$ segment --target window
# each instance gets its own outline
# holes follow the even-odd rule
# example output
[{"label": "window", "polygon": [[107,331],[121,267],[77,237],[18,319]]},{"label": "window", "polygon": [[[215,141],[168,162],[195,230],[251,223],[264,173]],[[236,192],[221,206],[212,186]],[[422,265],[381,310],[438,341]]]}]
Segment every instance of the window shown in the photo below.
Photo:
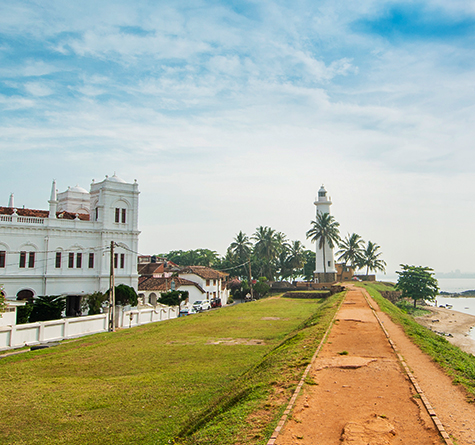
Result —
[{"label": "window", "polygon": [[88,266],[90,269],[94,268],[94,253],[89,253],[89,259]]},{"label": "window", "polygon": [[99,209],[97,206],[95,209],[95,221],[98,221],[99,219]]},{"label": "window", "polygon": [[82,253],[77,253],[76,256],[76,268],[81,268],[82,266]]},{"label": "window", "polygon": [[209,286],[210,285],[210,281],[208,278],[206,281],[206,286]]},{"label": "window", "polygon": [[72,252],[69,253],[68,262],[68,268],[73,268],[74,266],[74,253]]},{"label": "window", "polygon": [[126,254],[122,253],[120,255],[120,268],[123,269],[124,269],[125,263],[125,255]]},{"label": "window", "polygon": [[114,255],[114,268],[117,268],[118,266],[118,255],[116,252]]},{"label": "window", "polygon": [[121,222],[122,223],[126,223],[126,216],[127,210],[124,208],[115,208],[115,222],[117,223]]},{"label": "window", "polygon": [[331,261],[328,261],[328,266],[331,266]]},{"label": "window", "polygon": [[213,285],[216,285],[216,279],[213,279]]},{"label": "window", "polygon": [[35,262],[35,252],[29,252],[28,265],[29,268],[34,268]]},{"label": "window", "polygon": [[0,251],[0,268],[4,268],[5,267],[6,251]]},{"label": "window", "polygon": [[20,253],[20,260],[19,267],[21,268],[25,268],[26,266],[26,253],[27,252],[23,251],[21,252]]},{"label": "window", "polygon": [[55,267],[56,268],[61,268],[61,259],[62,255],[61,252],[56,252]]}]

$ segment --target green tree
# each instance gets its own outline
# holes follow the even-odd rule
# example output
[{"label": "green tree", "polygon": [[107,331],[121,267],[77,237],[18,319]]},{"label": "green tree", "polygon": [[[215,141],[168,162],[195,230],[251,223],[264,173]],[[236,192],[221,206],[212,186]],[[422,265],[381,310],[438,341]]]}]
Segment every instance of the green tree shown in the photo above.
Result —
[{"label": "green tree", "polygon": [[281,274],[282,278],[293,278],[297,276],[302,274],[302,269],[305,263],[306,257],[305,259],[304,248],[301,242],[297,240],[290,243],[286,252],[285,253],[285,260],[281,264]]},{"label": "green tree", "polygon": [[105,293],[99,292],[95,292],[84,297],[84,305],[83,309],[88,311],[88,315],[95,315],[101,313],[101,308],[104,302],[108,300],[108,295]]},{"label": "green tree", "polygon": [[414,309],[418,300],[426,300],[433,301],[439,292],[438,283],[434,276],[433,269],[426,267],[401,264],[402,270],[396,272],[399,276],[396,288],[402,292],[401,298],[410,298],[414,300]]},{"label": "green tree", "polygon": [[171,291],[164,293],[163,292],[158,300],[160,304],[171,306],[180,306],[182,302],[184,302],[189,298],[189,294],[188,291],[180,291],[174,290],[176,291]]},{"label": "green tree", "polygon": [[383,252],[379,252],[380,246],[375,243],[368,241],[367,246],[363,249],[361,257],[357,261],[357,266],[361,269],[366,267],[366,276],[368,276],[370,271],[385,271],[386,262],[380,258]]},{"label": "green tree", "polygon": [[[248,236],[244,233],[241,230],[235,237],[233,241],[230,245],[230,250],[236,263],[236,266],[240,264],[249,263],[252,249],[252,244]],[[241,278],[249,277],[249,264],[239,267],[239,271]]]},{"label": "green tree", "polygon": [[267,278],[265,277],[260,277],[257,282],[253,284],[254,298],[258,299],[263,297],[269,292],[270,288],[269,284],[267,282]]},{"label": "green tree", "polygon": [[[119,285],[115,286],[115,301],[116,305],[126,306],[125,305],[137,306],[138,302],[138,296],[136,292],[133,287],[128,286],[124,284]],[[109,298],[108,293],[107,294],[107,298]]]},{"label": "green tree", "polygon": [[29,317],[29,322],[45,321],[52,320],[56,320],[61,318],[63,310],[65,309],[66,302],[65,301],[65,297],[57,296],[40,296],[33,301],[33,305],[31,313]]},{"label": "green tree", "polygon": [[303,254],[304,256],[304,263],[302,273],[303,276],[306,281],[312,281],[314,276],[316,260],[316,255],[315,251],[311,250],[304,250]]},{"label": "green tree", "polygon": [[353,233],[352,235],[348,234],[345,239],[340,242],[339,245],[340,250],[337,253],[338,257],[338,261],[343,261],[342,273],[341,280],[342,278],[344,269],[348,264],[353,268],[361,262],[364,242],[360,235]]},{"label": "green tree", "polygon": [[335,220],[333,216],[328,213],[322,213],[318,212],[316,220],[311,222],[312,228],[305,234],[308,240],[310,237],[311,242],[318,242],[319,249],[324,251],[323,252],[324,274],[326,275],[326,264],[325,245],[328,245],[330,249],[333,249],[335,245],[340,241],[339,228],[339,223]]},{"label": "green tree", "polygon": [[281,247],[282,236],[277,234],[275,230],[269,227],[260,226],[257,229],[252,238],[256,241],[254,247],[254,255],[258,257],[260,261],[260,275],[265,275],[271,280],[273,280],[275,276],[275,265],[278,254]]},{"label": "green tree", "polygon": [[0,313],[5,311],[7,305],[5,299],[5,295],[2,284],[1,286],[0,284]]}]

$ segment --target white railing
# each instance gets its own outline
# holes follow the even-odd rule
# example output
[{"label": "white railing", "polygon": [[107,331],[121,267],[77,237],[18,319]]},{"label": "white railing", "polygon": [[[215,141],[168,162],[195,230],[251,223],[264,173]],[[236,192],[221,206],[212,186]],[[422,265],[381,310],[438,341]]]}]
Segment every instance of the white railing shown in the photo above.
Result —
[{"label": "white railing", "polygon": [[[0,326],[0,350],[29,346],[52,341],[56,341],[88,335],[108,331],[108,314],[97,315],[69,318],[43,322],[4,326]],[[121,307],[117,307],[116,316],[116,327],[123,328],[127,328],[144,324],[175,318],[177,317],[179,312],[178,307],[172,307],[159,305],[155,308],[139,309],[124,311]]]},{"label": "white railing", "polygon": [[17,222],[21,223],[40,224],[44,224],[44,218],[32,217],[28,217],[18,216],[17,218]]},{"label": "white railing", "polygon": [[10,215],[0,215],[0,221],[2,221],[11,222],[12,220],[12,216]]}]

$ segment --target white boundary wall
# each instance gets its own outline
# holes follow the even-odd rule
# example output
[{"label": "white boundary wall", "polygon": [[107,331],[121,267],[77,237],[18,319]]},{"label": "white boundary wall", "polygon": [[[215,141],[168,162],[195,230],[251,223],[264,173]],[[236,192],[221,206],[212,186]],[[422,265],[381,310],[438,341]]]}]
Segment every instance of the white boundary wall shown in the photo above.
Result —
[{"label": "white boundary wall", "polygon": [[[8,326],[0,326],[0,350],[8,349],[26,346],[36,345],[44,342],[57,341],[108,331],[108,314],[100,314],[96,315],[70,318],[41,322],[23,324]],[[124,311],[121,307],[116,307],[116,327],[127,328],[170,319],[177,318],[179,311],[178,307],[173,307],[158,305],[154,308],[128,310]]]}]

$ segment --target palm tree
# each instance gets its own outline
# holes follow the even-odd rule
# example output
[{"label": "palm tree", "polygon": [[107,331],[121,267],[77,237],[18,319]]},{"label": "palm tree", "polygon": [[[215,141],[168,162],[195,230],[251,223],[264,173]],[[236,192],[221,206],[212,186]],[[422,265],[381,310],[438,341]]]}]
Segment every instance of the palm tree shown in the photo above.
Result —
[{"label": "palm tree", "polygon": [[375,243],[368,241],[367,245],[362,252],[362,256],[357,265],[360,268],[366,267],[366,275],[367,277],[370,271],[376,271],[378,270],[384,272],[385,270],[386,262],[378,257],[382,256],[382,252],[378,252],[380,246]]},{"label": "palm tree", "polygon": [[263,263],[262,271],[269,280],[273,280],[274,276],[274,264],[278,254],[279,248],[279,239],[275,230],[268,227],[259,226],[252,237],[256,242],[254,246],[254,252]]},{"label": "palm tree", "polygon": [[[236,236],[230,246],[231,251],[235,257],[239,262],[239,264],[250,261],[250,257],[252,245],[247,235],[241,231],[236,235]],[[242,277],[246,276],[246,270],[243,265],[242,272]]]},{"label": "palm tree", "polygon": [[311,238],[311,242],[318,242],[319,249],[323,249],[324,273],[326,277],[326,264],[325,247],[327,244],[330,249],[334,248],[335,244],[339,242],[340,238],[339,231],[339,223],[335,220],[333,216],[328,213],[322,213],[318,212],[317,217],[315,221],[311,221],[312,227],[306,234],[307,239]]},{"label": "palm tree", "polygon": [[340,279],[342,279],[344,270],[349,262],[351,267],[355,267],[361,259],[363,248],[362,244],[364,244],[364,242],[360,235],[354,233],[352,234],[347,234],[346,238],[339,243],[339,247],[340,249],[337,253],[338,257],[338,261],[343,261],[342,273]]},{"label": "palm tree", "polygon": [[305,262],[305,258],[304,247],[300,241],[296,240],[291,243],[289,250],[289,253],[286,259],[286,268],[289,273],[289,277],[300,274]]}]

